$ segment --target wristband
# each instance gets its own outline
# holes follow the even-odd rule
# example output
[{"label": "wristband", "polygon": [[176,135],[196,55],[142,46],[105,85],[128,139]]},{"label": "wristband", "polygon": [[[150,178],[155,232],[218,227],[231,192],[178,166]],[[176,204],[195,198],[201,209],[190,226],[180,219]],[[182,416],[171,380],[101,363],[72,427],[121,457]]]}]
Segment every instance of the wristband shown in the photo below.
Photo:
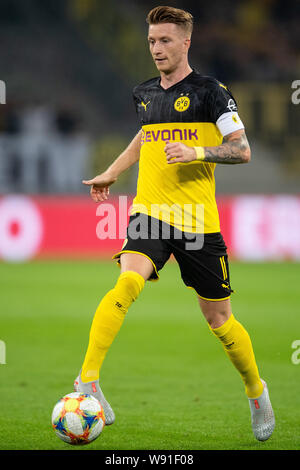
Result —
[{"label": "wristband", "polygon": [[194,147],[194,148],[196,152],[196,160],[199,161],[203,161],[205,159],[205,155],[204,148],[202,147]]}]

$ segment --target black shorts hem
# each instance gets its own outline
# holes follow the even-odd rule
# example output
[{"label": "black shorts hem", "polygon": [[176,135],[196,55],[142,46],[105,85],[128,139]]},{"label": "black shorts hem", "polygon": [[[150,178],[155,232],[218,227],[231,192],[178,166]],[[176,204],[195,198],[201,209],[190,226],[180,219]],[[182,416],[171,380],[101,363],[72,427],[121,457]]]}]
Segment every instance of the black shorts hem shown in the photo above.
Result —
[{"label": "black shorts hem", "polygon": [[157,268],[153,260],[146,254],[140,251],[130,250],[121,250],[121,251],[113,255],[112,258],[117,260],[117,263],[120,267],[120,257],[122,253],[130,253],[139,254],[144,256],[151,261],[151,262],[153,266],[153,272],[149,278],[148,280],[151,281],[158,281],[160,277],[158,273]]}]

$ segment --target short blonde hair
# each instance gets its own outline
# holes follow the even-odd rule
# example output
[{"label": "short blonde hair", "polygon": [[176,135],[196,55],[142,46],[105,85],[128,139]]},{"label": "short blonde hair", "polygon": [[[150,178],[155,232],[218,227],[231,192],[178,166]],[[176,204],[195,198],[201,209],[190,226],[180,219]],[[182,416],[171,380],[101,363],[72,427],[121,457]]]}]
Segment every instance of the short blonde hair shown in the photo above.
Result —
[{"label": "short blonde hair", "polygon": [[184,10],[168,6],[159,6],[152,9],[147,15],[146,22],[150,25],[162,23],[173,23],[178,25],[184,29],[191,36],[193,29],[193,16],[188,12]]}]

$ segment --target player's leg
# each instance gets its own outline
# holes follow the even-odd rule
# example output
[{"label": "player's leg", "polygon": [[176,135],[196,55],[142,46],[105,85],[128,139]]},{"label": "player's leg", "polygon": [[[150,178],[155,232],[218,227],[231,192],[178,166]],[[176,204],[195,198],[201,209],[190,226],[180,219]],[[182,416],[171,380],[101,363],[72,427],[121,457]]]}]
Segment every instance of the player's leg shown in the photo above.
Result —
[{"label": "player's leg", "polygon": [[213,334],[220,340],[227,355],[240,374],[245,385],[245,390],[248,397],[251,411],[253,432],[258,440],[265,440],[272,434],[275,424],[274,417],[267,390],[260,378],[256,362],[250,337],[241,323],[237,321],[232,312],[230,300],[231,291],[228,261],[225,244],[221,234],[209,234],[204,237],[203,247],[199,250],[185,250],[185,243],[178,242],[174,254],[180,266],[182,278],[186,285],[195,289],[197,293],[201,309]]},{"label": "player's leg", "polygon": [[75,390],[80,392],[92,394],[99,400],[103,407],[107,426],[114,423],[115,417],[113,410],[105,398],[99,384],[99,376],[102,365],[107,352],[121,327],[127,312],[130,306],[137,298],[144,286],[145,280],[147,280],[153,271],[153,266],[150,260],[143,255],[127,253],[121,255],[121,273],[114,287],[102,299],[95,313],[90,331],[88,348],[84,360],[81,371],[74,384]]},{"label": "player's leg", "polygon": [[263,391],[263,386],[259,374],[250,337],[244,327],[235,318],[232,312],[230,299],[215,301],[208,301],[198,296],[199,303],[203,314],[205,317],[212,332],[221,342],[227,355],[236,368],[239,372],[245,385],[245,390],[248,397],[253,398],[260,396]]},{"label": "player's leg", "polygon": [[244,328],[234,317],[231,308],[230,297],[231,291],[228,261],[223,237],[219,234],[209,234],[204,237],[202,249],[186,250],[187,245],[185,241],[177,243],[176,250],[174,254],[180,266],[182,278],[186,285],[193,287],[197,292],[200,306],[211,330],[222,343],[227,354],[241,375],[245,385],[247,396],[250,398],[259,396],[264,389],[260,379],[249,335]]},{"label": "player's leg", "polygon": [[235,319],[231,309],[230,299],[219,301],[210,301],[202,299],[198,295],[199,304],[204,315],[213,334],[220,340],[227,355],[240,374],[245,385],[245,390],[248,397],[251,414],[252,427],[255,437],[259,440],[263,441],[268,439],[273,432],[275,425],[275,420],[273,411],[269,397],[268,389],[265,382],[260,378],[256,362],[250,337],[244,327]]},{"label": "player's leg", "polygon": [[83,382],[87,382],[99,379],[100,370],[106,354],[115,337],[120,329],[130,305],[135,301],[142,290],[145,282],[152,273],[153,267],[151,263],[147,258],[139,254],[125,253],[120,256],[121,269],[121,273],[115,285],[102,299],[95,313],[90,332],[89,344],[81,371],[81,378]]},{"label": "player's leg", "polygon": [[112,424],[115,418],[112,409],[105,399],[99,385],[99,379],[101,367],[107,352],[119,330],[124,320],[126,314],[131,304],[137,298],[144,286],[145,280],[158,280],[158,272],[164,265],[170,255],[170,251],[165,245],[164,241],[156,238],[152,239],[150,231],[146,237],[136,237],[136,226],[143,226],[143,234],[147,234],[147,229],[151,226],[148,215],[138,214],[130,217],[127,233],[127,237],[120,252],[114,255],[121,267],[121,273],[115,286],[105,295],[96,311],[91,328],[89,343],[81,372],[75,383],[75,389],[87,393],[91,393],[100,401],[103,406],[107,424]]},{"label": "player's leg", "polygon": [[125,252],[120,254],[120,261],[121,273],[128,271],[133,271],[139,274],[146,280],[150,277],[153,271],[153,265],[150,259],[140,253],[133,253]]}]

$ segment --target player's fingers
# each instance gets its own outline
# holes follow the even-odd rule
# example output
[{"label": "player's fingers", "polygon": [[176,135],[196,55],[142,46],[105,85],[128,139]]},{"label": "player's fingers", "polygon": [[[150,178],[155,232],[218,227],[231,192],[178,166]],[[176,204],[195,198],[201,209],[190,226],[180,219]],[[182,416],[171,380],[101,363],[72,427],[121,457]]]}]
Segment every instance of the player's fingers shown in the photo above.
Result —
[{"label": "player's fingers", "polygon": [[179,147],[175,147],[167,150],[166,155],[167,160],[174,157],[178,157],[182,156],[182,151]]},{"label": "player's fingers", "polygon": [[106,200],[108,197],[109,189],[108,187],[104,187],[99,190],[100,192],[100,194],[102,198],[102,200]]},{"label": "player's fingers", "polygon": [[104,188],[97,188],[94,190],[96,195],[96,202],[102,202],[108,199],[108,188],[106,187]]},{"label": "player's fingers", "polygon": [[92,185],[94,181],[93,179],[91,180],[82,180],[82,183],[86,185]]},{"label": "player's fingers", "polygon": [[167,161],[169,161],[171,159],[176,158],[174,157],[178,158],[182,156],[181,153],[175,150],[168,152],[166,155]]},{"label": "player's fingers", "polygon": [[174,147],[174,144],[169,144],[165,146],[164,151],[166,153],[167,153],[175,149],[177,147]]},{"label": "player's fingers", "polygon": [[96,202],[102,202],[104,200],[102,196],[98,194],[96,194],[95,201]]},{"label": "player's fingers", "polygon": [[100,198],[102,199],[101,192],[100,190],[93,185],[90,190],[90,193],[92,198],[95,202],[99,202]]},{"label": "player's fingers", "polygon": [[170,164],[181,162],[185,162],[184,161],[183,157],[174,157],[172,158],[171,156],[171,159],[168,159],[167,163]]},{"label": "player's fingers", "polygon": [[96,194],[91,194],[91,197],[94,202],[98,202],[98,199]]},{"label": "player's fingers", "polygon": [[173,154],[171,155],[167,155],[166,159],[168,163],[171,159],[173,159],[177,157],[177,156]]},{"label": "player's fingers", "polygon": [[97,199],[97,194],[94,188],[92,186],[90,190],[90,195],[93,201],[95,202],[99,201]]},{"label": "player's fingers", "polygon": [[177,142],[169,143],[171,142],[167,141],[165,146],[164,151],[166,152],[172,149],[175,149],[179,147]]}]

